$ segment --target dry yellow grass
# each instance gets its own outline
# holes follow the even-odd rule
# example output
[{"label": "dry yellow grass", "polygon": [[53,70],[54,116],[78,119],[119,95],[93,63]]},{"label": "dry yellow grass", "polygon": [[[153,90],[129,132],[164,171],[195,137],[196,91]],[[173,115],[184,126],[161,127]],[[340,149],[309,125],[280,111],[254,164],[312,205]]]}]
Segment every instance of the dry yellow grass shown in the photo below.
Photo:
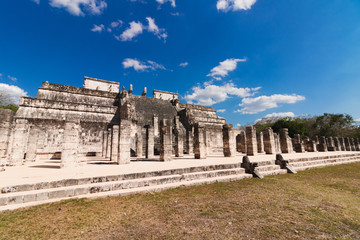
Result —
[{"label": "dry yellow grass", "polygon": [[85,199],[64,201],[8,212],[0,213],[0,239],[335,239],[360,239],[360,163],[311,170],[300,172],[295,175],[283,175],[267,177],[263,179],[249,179],[233,182],[174,189],[158,193],[140,194],[123,197],[115,197],[92,200]]}]

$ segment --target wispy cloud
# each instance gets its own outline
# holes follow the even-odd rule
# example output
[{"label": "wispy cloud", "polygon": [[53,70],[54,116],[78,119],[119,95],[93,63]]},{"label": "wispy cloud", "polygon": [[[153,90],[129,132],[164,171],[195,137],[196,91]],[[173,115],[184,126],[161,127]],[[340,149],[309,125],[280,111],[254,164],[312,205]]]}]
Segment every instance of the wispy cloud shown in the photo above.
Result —
[{"label": "wispy cloud", "polygon": [[50,5],[53,7],[59,8],[63,8],[71,14],[77,16],[83,16],[85,15],[84,11],[85,11],[91,14],[96,15],[102,14],[103,10],[107,7],[107,3],[103,0],[50,0]]},{"label": "wispy cloud", "polygon": [[92,27],[91,31],[96,32],[103,32],[101,31],[105,30],[105,28],[103,24],[98,25],[94,24],[93,29]]},{"label": "wispy cloud", "polygon": [[180,63],[179,66],[184,67],[188,66],[190,64],[187,62],[182,62],[184,63]]},{"label": "wispy cloud", "polygon": [[150,17],[146,17],[147,21],[148,21],[148,25],[147,30],[155,35],[160,39],[163,39],[165,41],[167,37],[167,34],[165,30],[166,29],[160,28],[155,24],[155,20],[154,19]]},{"label": "wispy cloud", "polygon": [[176,5],[175,0],[156,0],[156,2],[160,3],[158,4],[163,4],[167,2],[170,2],[172,7],[176,7]]},{"label": "wispy cloud", "polygon": [[215,111],[221,113],[226,112],[226,109],[219,109]]},{"label": "wispy cloud", "polygon": [[40,0],[31,0],[34,2],[39,5],[40,4]]},{"label": "wispy cloud", "polygon": [[221,80],[221,79],[229,74],[229,72],[234,71],[237,67],[237,63],[240,62],[244,62],[248,61],[244,58],[245,59],[240,59],[230,58],[232,59],[227,59],[219,63],[219,65],[213,68],[207,76],[210,77],[211,77],[217,80]]},{"label": "wispy cloud", "polygon": [[227,84],[220,86],[210,84],[203,87],[197,86],[192,88],[192,93],[185,96],[184,98],[187,102],[191,104],[195,103],[196,104],[210,106],[224,101],[232,96],[240,97],[241,98],[248,97],[254,95],[259,88],[238,88],[232,83],[227,83]]},{"label": "wispy cloud", "polygon": [[124,68],[132,68],[136,71],[141,72],[148,70],[155,70],[157,69],[166,70],[166,68],[164,66],[153,61],[147,60],[149,61],[143,62],[136,59],[126,58],[125,60],[124,58],[123,64],[122,62]]},{"label": "wispy cloud", "polygon": [[247,10],[251,9],[251,8],[256,2],[256,0],[218,0],[217,3],[217,8],[218,10],[226,12],[230,10],[234,11]]},{"label": "wispy cloud", "polygon": [[261,96],[254,98],[243,98],[241,103],[238,106],[243,107],[235,112],[239,112],[243,114],[255,114],[264,111],[268,109],[279,107],[279,104],[283,103],[286,104],[290,104],[297,103],[297,102],[305,100],[305,97],[300,95],[292,94],[294,95],[278,94],[273,94],[275,95],[267,96]]},{"label": "wispy cloud", "polygon": [[5,104],[12,103],[18,104],[20,96],[27,96],[27,92],[17,86],[13,85],[3,84],[5,83],[0,83],[0,93],[6,100],[6,97],[8,101],[5,101]]},{"label": "wispy cloud", "polygon": [[9,79],[14,82],[16,82],[18,79],[15,77],[9,75],[7,76],[8,78]]}]

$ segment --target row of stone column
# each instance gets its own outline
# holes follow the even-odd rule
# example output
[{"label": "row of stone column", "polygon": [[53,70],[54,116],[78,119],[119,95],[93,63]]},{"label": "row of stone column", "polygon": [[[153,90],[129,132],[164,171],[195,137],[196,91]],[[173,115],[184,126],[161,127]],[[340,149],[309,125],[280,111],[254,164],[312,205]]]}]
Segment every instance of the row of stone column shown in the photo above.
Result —
[{"label": "row of stone column", "polygon": [[319,138],[316,135],[311,141],[308,137],[300,138],[300,134],[295,134],[293,139],[289,137],[287,128],[280,129],[279,134],[274,133],[271,128],[267,128],[262,132],[256,133],[254,126],[246,126],[244,131],[243,131],[236,137],[237,143],[237,151],[244,153],[251,156],[261,153],[271,154],[284,153],[294,153],[292,152],[302,153],[306,151],[310,152],[343,151],[360,151],[360,139],[331,137],[326,138],[323,136]]}]

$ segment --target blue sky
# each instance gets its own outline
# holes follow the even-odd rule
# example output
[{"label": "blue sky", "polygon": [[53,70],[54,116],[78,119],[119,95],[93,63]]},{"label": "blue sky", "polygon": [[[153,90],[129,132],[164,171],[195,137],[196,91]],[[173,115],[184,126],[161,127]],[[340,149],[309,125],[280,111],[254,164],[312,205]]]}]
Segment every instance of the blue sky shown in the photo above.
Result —
[{"label": "blue sky", "polygon": [[38,89],[43,81],[82,87],[84,75],[119,82],[127,88],[132,82],[135,94],[140,94],[146,85],[150,97],[153,89],[180,93],[181,101],[214,107],[220,116],[225,117],[228,123],[246,125],[266,116],[300,116],[304,114],[319,115],[325,113],[349,113],[356,119],[360,118],[359,104],[360,98],[360,0],[279,0],[275,1],[257,0],[19,0],[15,1],[3,1],[0,10],[0,90],[6,91],[16,98],[26,92],[28,96],[35,97]]}]

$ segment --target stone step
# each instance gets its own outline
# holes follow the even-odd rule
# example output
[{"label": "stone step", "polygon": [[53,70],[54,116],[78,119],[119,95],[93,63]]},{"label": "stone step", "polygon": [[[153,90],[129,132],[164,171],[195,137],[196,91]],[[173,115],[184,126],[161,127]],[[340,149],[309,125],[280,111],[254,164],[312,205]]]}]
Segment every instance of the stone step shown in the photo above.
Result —
[{"label": "stone step", "polygon": [[340,158],[355,157],[359,157],[360,159],[360,154],[345,154],[347,155],[341,154],[343,155],[336,155],[322,156],[306,158],[289,159],[285,159],[288,160],[290,164],[290,162],[300,162],[309,161],[320,160],[333,159]]},{"label": "stone step", "polygon": [[261,172],[261,173],[263,172],[272,171],[279,170],[280,168],[280,166],[278,165],[273,164],[275,165],[268,165],[256,167],[255,169]]},{"label": "stone step", "polygon": [[95,198],[111,196],[117,196],[133,194],[138,193],[146,193],[151,192],[162,191],[167,189],[185,186],[190,186],[204,184],[208,184],[218,182],[223,182],[234,181],[247,178],[251,178],[253,176],[250,174],[240,174],[238,175],[232,175],[216,177],[186,181],[170,182],[159,185],[136,187],[138,188],[131,188],[121,189],[110,191],[103,191],[91,193],[90,192],[82,194],[75,196],[65,197],[61,197],[49,199],[44,199],[37,201],[22,203],[15,203],[10,205],[0,206],[0,211],[11,210],[19,208],[32,206],[42,204],[49,203],[62,200],[78,198]]},{"label": "stone step", "polygon": [[2,187],[0,195],[15,192],[31,191],[36,190],[56,188],[62,187],[82,185],[101,182],[110,182],[114,181],[135,179],[152,177],[161,176],[166,176],[176,174],[180,174],[200,172],[219,170],[228,169],[240,168],[240,163],[235,163],[233,164],[222,164],[202,166],[186,168],[182,168],[166,170],[162,170],[149,172],[131,173],[127,174],[113,175],[101,176],[84,178],[74,179],[65,179],[56,181],[46,182],[42,182],[30,184],[15,185],[11,186]]},{"label": "stone step", "polygon": [[285,174],[287,173],[287,170],[285,169],[280,169],[279,167],[279,169],[268,171],[264,171],[260,173],[264,176],[272,175]]},{"label": "stone step", "polygon": [[347,164],[356,162],[360,162],[360,159],[358,159],[356,160],[342,161],[327,163],[318,164],[308,165],[296,167],[295,166],[293,167],[296,171],[300,171],[309,169],[314,168],[318,168],[330,166],[343,164]]},{"label": "stone step", "polygon": [[199,173],[193,173],[177,174],[162,176],[125,180],[105,182],[101,182],[70,186],[28,191],[22,192],[15,192],[0,195],[0,206],[15,204],[21,204],[23,203],[41,201],[51,199],[67,198],[77,196],[102,192],[115,191],[125,189],[139,188],[140,187],[161,185],[178,182],[182,182],[205,179],[208,179],[226,176],[246,175],[244,169],[228,169],[211,171],[207,171]]},{"label": "stone step", "polygon": [[260,166],[275,165],[275,159],[274,160],[270,160],[260,161],[255,162],[253,163],[257,163],[259,167]]},{"label": "stone step", "polygon": [[349,161],[356,160],[360,161],[360,158],[354,157],[349,157],[351,158],[346,158],[328,159],[323,159],[310,161],[296,162],[290,162],[289,164],[293,167],[299,167],[315,165],[324,164],[329,164],[337,162],[340,163],[345,163]]}]

